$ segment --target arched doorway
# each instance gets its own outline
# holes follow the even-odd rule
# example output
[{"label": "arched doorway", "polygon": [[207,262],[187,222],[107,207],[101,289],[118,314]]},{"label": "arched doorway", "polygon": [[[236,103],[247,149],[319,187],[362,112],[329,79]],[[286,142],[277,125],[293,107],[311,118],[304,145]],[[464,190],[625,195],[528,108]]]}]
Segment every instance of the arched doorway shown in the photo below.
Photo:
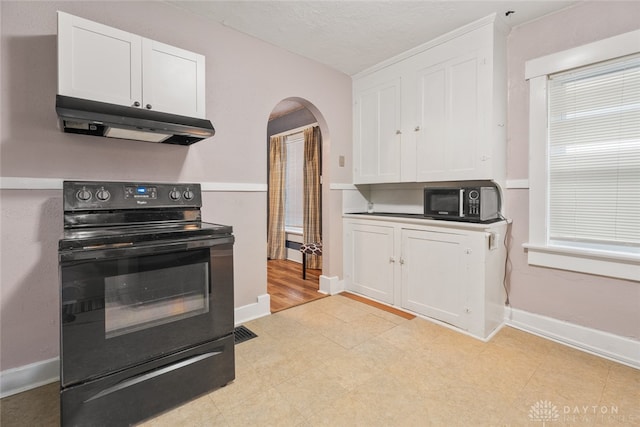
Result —
[{"label": "arched doorway", "polygon": [[301,243],[322,243],[322,181],[323,121],[318,118],[319,112],[312,104],[302,98],[287,98],[276,105],[270,115],[267,130],[268,188],[267,207],[268,252],[267,267],[267,289],[271,302],[271,312],[275,312],[326,296],[319,292],[319,282],[322,271],[322,256],[306,255],[306,268],[303,275],[302,261],[304,256],[299,250]]}]

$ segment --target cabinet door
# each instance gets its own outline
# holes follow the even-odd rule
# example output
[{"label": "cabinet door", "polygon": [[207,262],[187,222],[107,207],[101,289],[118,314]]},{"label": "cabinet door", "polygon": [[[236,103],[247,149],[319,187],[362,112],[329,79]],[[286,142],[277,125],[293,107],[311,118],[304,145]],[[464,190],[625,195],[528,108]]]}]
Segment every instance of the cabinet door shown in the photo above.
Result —
[{"label": "cabinet door", "polygon": [[477,170],[479,143],[483,138],[481,122],[482,111],[479,100],[479,70],[481,59],[474,53],[451,59],[424,69],[418,73],[418,120],[420,128],[417,137],[417,181],[481,179]]},{"label": "cabinet door", "polygon": [[354,183],[377,183],[396,182],[400,181],[401,149],[400,116],[401,79],[397,78],[359,92],[355,92],[354,118]]},{"label": "cabinet door", "polygon": [[133,106],[135,102],[142,102],[141,73],[141,38],[133,34],[64,13],[58,11],[58,94],[127,106]]},{"label": "cabinet door", "polygon": [[345,228],[345,277],[348,289],[389,304],[393,304],[394,284],[394,227],[376,226],[353,223],[346,223]]},{"label": "cabinet door", "polygon": [[464,245],[465,236],[460,234],[411,230],[403,229],[401,237],[401,274],[402,280],[401,299],[402,307],[448,323],[466,330],[467,324],[465,315],[467,287],[467,272],[468,268]]},{"label": "cabinet door", "polygon": [[148,39],[143,39],[142,51],[143,65],[143,108],[192,117],[205,118],[205,60],[204,56]]}]

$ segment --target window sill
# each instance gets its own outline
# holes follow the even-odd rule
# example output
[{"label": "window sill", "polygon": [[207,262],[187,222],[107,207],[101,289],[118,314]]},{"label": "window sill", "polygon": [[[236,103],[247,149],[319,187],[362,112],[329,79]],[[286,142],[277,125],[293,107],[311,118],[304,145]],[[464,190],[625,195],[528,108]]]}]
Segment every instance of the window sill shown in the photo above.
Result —
[{"label": "window sill", "polygon": [[528,264],[533,265],[592,274],[640,282],[640,256],[631,254],[627,255],[610,252],[553,246],[530,244],[523,245],[528,251]]}]

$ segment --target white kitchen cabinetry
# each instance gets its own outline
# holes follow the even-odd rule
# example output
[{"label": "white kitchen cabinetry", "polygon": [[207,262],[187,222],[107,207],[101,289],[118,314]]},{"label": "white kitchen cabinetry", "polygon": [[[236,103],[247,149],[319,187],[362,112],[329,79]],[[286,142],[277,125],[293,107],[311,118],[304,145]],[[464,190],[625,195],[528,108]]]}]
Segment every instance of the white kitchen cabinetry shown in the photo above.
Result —
[{"label": "white kitchen cabinetry", "polygon": [[392,304],[394,300],[394,267],[396,262],[394,251],[394,227],[390,227],[383,224],[365,224],[354,222],[346,222],[344,232],[345,250],[344,254],[346,264],[351,267],[345,270],[345,276],[350,284],[350,289],[354,291],[386,303]]},{"label": "white kitchen cabinetry", "polygon": [[[372,183],[483,180],[504,181],[506,173],[506,84],[505,32],[501,23],[492,16],[466,26],[382,63],[354,77],[354,184]],[[383,124],[391,119],[384,116],[385,110],[376,111],[376,114],[362,114],[360,100],[369,88],[366,83],[394,73],[396,80],[402,82],[399,104],[393,111],[402,116],[392,118],[401,125],[396,131],[399,137],[393,153],[401,158],[393,163],[401,169],[393,174],[361,174],[362,170],[375,170],[375,159],[383,158],[390,153],[389,144],[382,146],[359,130],[364,126],[369,129],[392,128]]]},{"label": "white kitchen cabinetry", "polygon": [[467,264],[469,260],[466,242],[468,233],[451,231],[438,232],[408,229],[401,229],[401,307],[448,323],[466,330],[468,317],[464,312],[467,306]]},{"label": "white kitchen cabinetry", "polygon": [[58,94],[73,97],[199,118],[205,118],[205,60],[204,56],[145,38],[62,12],[58,12]]},{"label": "white kitchen cabinetry", "polygon": [[354,182],[361,183],[394,182],[401,180],[401,158],[400,105],[401,79],[393,74],[394,69],[390,69],[371,78],[362,80],[354,99],[354,114],[356,118],[354,132]]},{"label": "white kitchen cabinetry", "polygon": [[345,239],[345,289],[451,325],[481,339],[487,339],[503,322],[505,298],[503,284],[506,251],[503,244],[506,228],[505,221],[492,224],[478,224],[416,219],[402,219],[379,216],[346,215],[344,221]]},{"label": "white kitchen cabinetry", "polygon": [[416,132],[417,162],[417,181],[471,180],[476,179],[497,179],[489,166],[492,155],[491,148],[494,139],[488,139],[483,127],[490,104],[491,93],[487,90],[490,77],[486,63],[488,55],[479,51],[447,59],[440,63],[426,67],[418,72],[419,95],[417,120],[420,130]]}]

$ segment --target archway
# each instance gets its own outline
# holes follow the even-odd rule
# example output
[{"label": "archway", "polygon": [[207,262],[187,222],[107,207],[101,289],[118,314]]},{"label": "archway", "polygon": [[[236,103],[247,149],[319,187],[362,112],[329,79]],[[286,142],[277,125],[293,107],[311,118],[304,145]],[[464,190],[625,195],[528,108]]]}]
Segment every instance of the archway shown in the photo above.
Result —
[{"label": "archway", "polygon": [[[320,241],[328,222],[326,198],[328,186],[322,184],[326,169],[324,159],[327,155],[328,130],[323,116],[313,104],[302,98],[287,98],[277,103],[270,115],[267,130],[267,180],[269,189],[266,206],[268,235],[267,288],[271,301],[271,313],[326,296],[319,292],[320,275],[325,264],[324,258],[307,254],[306,276],[302,272],[302,254],[299,249],[301,244]],[[317,157],[317,164],[309,159]]]}]

